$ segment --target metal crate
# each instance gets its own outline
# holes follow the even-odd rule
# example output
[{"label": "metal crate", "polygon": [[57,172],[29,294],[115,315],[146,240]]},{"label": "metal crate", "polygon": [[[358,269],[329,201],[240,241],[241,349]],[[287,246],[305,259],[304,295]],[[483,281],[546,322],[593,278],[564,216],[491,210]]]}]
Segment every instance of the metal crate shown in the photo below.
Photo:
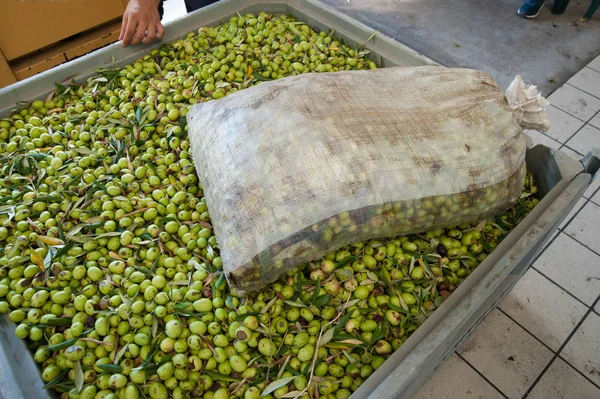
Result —
[{"label": "metal crate", "polygon": [[[542,199],[537,207],[507,237],[498,247],[400,348],[352,395],[352,399],[410,397],[419,389],[461,340],[465,338],[514,285],[529,267],[547,240],[583,194],[599,166],[600,153],[596,152],[589,157],[584,165],[565,155],[543,146],[536,146],[527,152],[527,166],[536,178]],[[379,33],[369,40],[374,30],[314,0],[223,0],[218,3],[180,18],[167,25],[163,43],[175,40],[200,27],[214,25],[236,14],[265,12],[277,14],[292,14],[307,23],[322,30],[332,29],[349,44],[365,45],[371,52],[369,57],[381,67],[437,65],[433,61],[396,41]],[[0,90],[0,117],[9,115],[18,102],[46,97],[53,89],[55,82],[83,81],[94,74],[93,70],[102,67],[121,67],[148,53],[151,49],[161,47],[161,42],[150,46],[136,46],[125,48],[115,44],[63,65]],[[37,367],[22,341],[15,337],[13,323],[3,316],[0,320],[0,398],[52,398],[52,393],[46,392]]]}]

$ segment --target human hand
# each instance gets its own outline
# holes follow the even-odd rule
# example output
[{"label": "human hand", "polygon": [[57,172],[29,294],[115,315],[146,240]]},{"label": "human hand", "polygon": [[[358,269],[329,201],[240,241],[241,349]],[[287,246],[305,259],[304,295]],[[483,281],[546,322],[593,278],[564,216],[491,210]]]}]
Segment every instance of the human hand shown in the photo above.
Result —
[{"label": "human hand", "polygon": [[137,44],[141,42],[145,44],[149,43],[155,39],[161,39],[164,33],[164,29],[161,23],[158,8],[159,0],[131,0],[128,5],[124,14],[119,39],[124,47]]}]

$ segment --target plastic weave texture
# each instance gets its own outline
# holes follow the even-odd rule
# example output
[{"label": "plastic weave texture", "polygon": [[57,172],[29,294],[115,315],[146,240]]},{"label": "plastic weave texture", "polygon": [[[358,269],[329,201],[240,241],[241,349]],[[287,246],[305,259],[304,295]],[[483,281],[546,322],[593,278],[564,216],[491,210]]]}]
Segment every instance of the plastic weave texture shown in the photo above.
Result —
[{"label": "plastic weave texture", "polygon": [[[227,280],[241,294],[258,290],[295,266],[318,259],[330,252],[353,242],[380,237],[415,233],[438,227],[447,227],[483,219],[510,206],[520,196],[525,174],[526,139],[521,126],[526,122],[518,104],[511,104],[496,82],[487,74],[475,70],[434,67],[416,67],[301,75],[263,83],[218,100],[194,105],[187,117],[193,157],[215,230]],[[531,113],[543,128],[545,117]]]}]

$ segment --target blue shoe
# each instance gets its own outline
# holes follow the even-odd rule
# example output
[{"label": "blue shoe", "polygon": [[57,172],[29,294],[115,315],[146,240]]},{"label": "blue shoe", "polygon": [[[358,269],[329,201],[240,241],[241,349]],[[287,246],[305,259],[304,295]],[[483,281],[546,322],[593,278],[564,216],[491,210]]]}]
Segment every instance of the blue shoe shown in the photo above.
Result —
[{"label": "blue shoe", "polygon": [[520,15],[526,17],[524,18],[532,19],[537,17],[546,1],[547,0],[526,0],[526,1],[517,12]]}]

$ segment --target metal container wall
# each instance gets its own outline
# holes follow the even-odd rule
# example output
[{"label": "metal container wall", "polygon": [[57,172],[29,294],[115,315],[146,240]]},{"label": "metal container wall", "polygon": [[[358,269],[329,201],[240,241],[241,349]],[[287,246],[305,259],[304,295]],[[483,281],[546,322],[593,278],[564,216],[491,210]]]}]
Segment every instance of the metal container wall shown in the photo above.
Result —
[{"label": "metal container wall", "polygon": [[[591,175],[585,172],[582,164],[560,152],[555,153],[547,147],[537,146],[527,151],[527,166],[537,179],[541,201],[520,225],[516,227],[498,247],[430,318],[353,394],[351,398],[386,398],[409,397],[417,391],[461,340],[465,338],[514,285],[525,272],[556,228],[569,213],[590,183]],[[322,30],[332,29],[348,43],[364,44],[371,51],[370,58],[382,67],[436,65],[432,61],[389,37],[379,34],[368,40],[375,31],[313,0],[223,0],[218,3],[175,20],[167,26],[163,42],[175,40],[202,26],[214,25],[236,14],[265,12],[277,14],[293,14],[301,20]],[[95,68],[125,66],[162,44],[158,43],[151,46],[138,46],[122,48],[118,43],[0,90],[0,117],[8,116],[19,101],[29,101],[47,96],[54,88],[54,82],[83,81],[93,75]],[[5,317],[0,318],[0,399],[27,398],[48,398],[54,395],[44,390],[39,371],[23,342],[14,336],[14,324]],[[588,172],[594,174],[598,167],[598,157],[592,157],[588,163]]]}]

